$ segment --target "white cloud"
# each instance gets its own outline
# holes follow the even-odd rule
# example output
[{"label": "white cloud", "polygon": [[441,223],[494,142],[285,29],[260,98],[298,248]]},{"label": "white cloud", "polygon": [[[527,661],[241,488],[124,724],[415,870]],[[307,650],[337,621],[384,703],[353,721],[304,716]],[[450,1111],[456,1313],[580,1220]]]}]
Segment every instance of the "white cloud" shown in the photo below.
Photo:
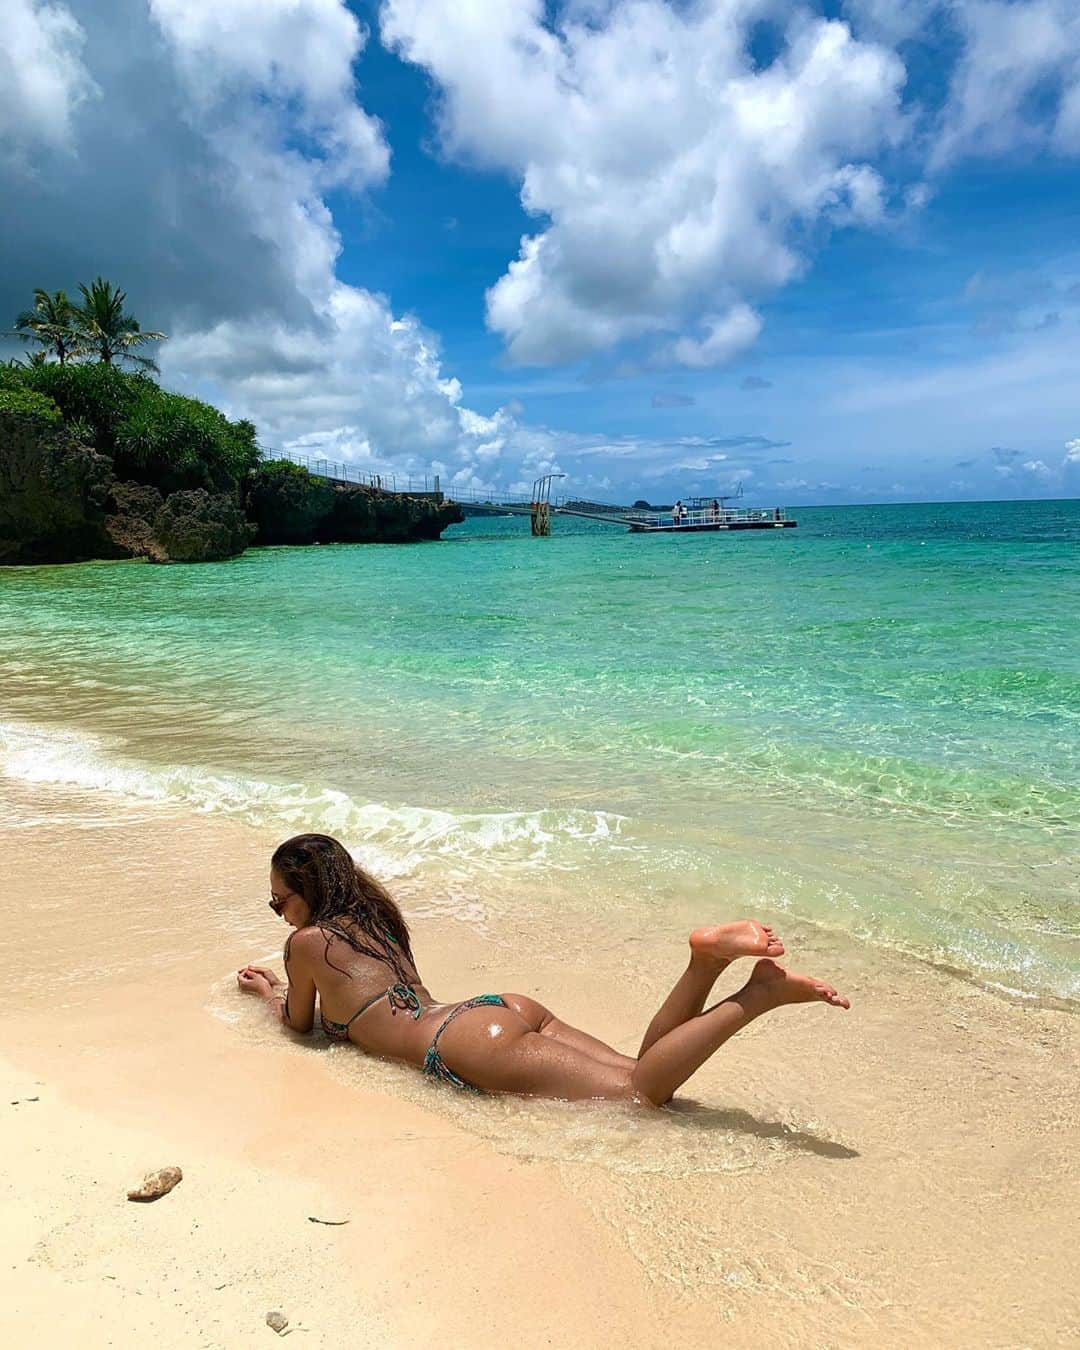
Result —
[{"label": "white cloud", "polygon": [[269,445],[311,448],[343,458],[399,463],[404,467],[421,468],[461,441],[466,444],[488,441],[499,431],[499,419],[483,418],[459,407],[460,385],[442,376],[437,341],[416,320],[395,318],[384,298],[328,279],[326,293],[317,301],[315,321],[307,326],[267,321],[264,316],[223,321],[210,329],[175,337],[162,352],[163,373],[174,381],[213,390],[234,415],[254,418]]},{"label": "white cloud", "polygon": [[66,5],[38,0],[8,0],[3,14],[3,38],[0,53],[0,161],[17,160],[26,168],[26,154],[43,146],[58,149],[70,149],[72,139],[73,118],[80,105],[97,90],[80,57],[86,35]]},{"label": "white cloud", "polygon": [[843,13],[853,24],[857,34],[893,44],[913,38],[923,28],[934,11],[940,7],[940,0],[844,0]]},{"label": "white cloud", "polygon": [[752,345],[761,331],[762,323],[759,315],[746,305],[739,302],[723,315],[708,315],[702,321],[707,334],[699,340],[688,337],[679,338],[674,344],[673,355],[680,364],[693,368],[707,367],[724,363],[741,350]]},{"label": "white cloud", "polygon": [[[804,265],[791,237],[816,221],[874,223],[884,212],[885,185],[866,160],[904,134],[898,103],[905,70],[892,51],[854,40],[846,24],[813,18],[801,6],[790,15],[783,45],[772,64],[758,70],[747,51],[751,25],[764,7],[755,0],[704,0],[686,7],[645,0],[569,7],[555,28],[546,25],[543,0],[385,0],[381,12],[382,38],[405,58],[428,69],[441,92],[440,127],[446,153],[508,172],[520,182],[522,203],[545,224],[521,242],[521,253],[488,293],[488,324],[506,340],[512,359],[526,363],[564,362],[624,341],[675,334],[660,350],[696,366],[723,359],[750,339],[752,300],[789,280]],[[692,335],[699,322],[709,330],[703,340]]]},{"label": "white cloud", "polygon": [[[437,470],[462,485],[527,487],[538,473],[563,469],[581,494],[618,497],[636,483],[659,495],[699,472],[708,490],[722,490],[780,442],[759,436],[657,438],[570,433],[524,423],[519,403],[481,415],[444,368],[437,338],[416,318],[337,275],[341,242],[328,205],[330,190],[367,191],[385,180],[390,156],[382,125],[364,109],[355,69],[367,35],[341,0],[7,0],[0,65],[0,194],[20,207],[5,216],[0,311],[9,317],[28,303],[33,285],[69,288],[101,271],[124,285],[142,321],[174,335],[160,354],[166,380],[254,418],[267,442],[402,470]],[[911,126],[899,103],[904,65],[888,47],[917,31],[919,16],[950,14],[964,42],[944,120],[951,157],[1017,143],[1072,148],[1080,137],[1074,18],[1064,0],[948,0],[847,0],[856,32],[813,16],[800,0],[570,0],[558,30],[546,26],[543,0],[389,0],[382,11],[386,35],[435,76],[447,153],[513,175],[538,223],[489,293],[488,319],[518,360],[546,362],[636,342],[625,367],[654,377],[657,362],[703,369],[727,360],[756,341],[762,301],[806,267],[809,241],[833,226],[876,225],[899,197],[917,210],[929,191],[919,182],[885,183],[882,156]],[[986,359],[909,372],[857,370],[845,384],[851,411],[881,424],[880,408],[932,407],[935,426],[948,424],[953,408],[1002,426],[994,435],[1026,448],[1002,468],[1035,491],[1055,445],[1073,425],[1069,343],[1059,334]],[[1002,9],[1029,12],[1057,37],[1002,51],[985,41]],[[782,16],[777,57],[759,69],[746,53],[752,23]],[[1016,424],[1033,403],[1057,417],[1053,436],[1024,435]],[[996,62],[1013,63],[1001,78],[1004,135],[987,140]],[[844,465],[810,465],[803,447],[798,467],[824,493]],[[1080,461],[1069,441],[1063,468]]]},{"label": "white cloud", "polygon": [[390,156],[379,123],[356,104],[352,67],[363,46],[366,36],[354,16],[339,0],[148,0],[150,12],[173,48],[189,94],[200,119],[227,123],[236,130],[258,133],[260,119],[251,114],[271,106],[288,115],[292,136],[298,131],[317,147],[318,155],[307,158],[317,165],[319,187],[346,185],[360,189],[385,177]]},{"label": "white cloud", "polygon": [[1045,462],[1041,460],[1028,460],[1023,463],[1023,469],[1028,473],[1037,478],[1047,480],[1053,477],[1053,472]]},{"label": "white cloud", "polygon": [[1066,454],[1063,462],[1066,464],[1080,464],[1080,438],[1066,442],[1065,447]]},{"label": "white cloud", "polygon": [[931,163],[939,169],[964,155],[992,155],[1050,147],[1063,154],[1080,153],[1080,9],[1073,0],[961,0],[946,10],[962,36],[963,48],[955,69]]}]

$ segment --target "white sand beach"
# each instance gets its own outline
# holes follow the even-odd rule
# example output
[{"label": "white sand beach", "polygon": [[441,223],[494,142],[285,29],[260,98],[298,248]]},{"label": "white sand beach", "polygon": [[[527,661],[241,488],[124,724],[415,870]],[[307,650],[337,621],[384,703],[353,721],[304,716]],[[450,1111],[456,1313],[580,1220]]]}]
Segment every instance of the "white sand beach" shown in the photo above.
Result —
[{"label": "white sand beach", "polygon": [[[269,1344],[265,1313],[279,1309],[308,1346],[663,1346],[675,1342],[740,1346],[1066,1346],[1077,1337],[1077,1021],[1070,1011],[1008,1001],[944,972],[893,955],[872,965],[864,952],[802,925],[785,926],[792,966],[827,975],[852,997],[852,1013],[796,1007],[757,1022],[704,1068],[669,1112],[462,1097],[351,1049],[284,1035],[232,985],[236,966],[274,952],[284,933],[262,901],[271,838],[232,823],[70,791],[5,784],[4,956],[8,980],[0,1127],[5,1165],[0,1243],[4,1320],[18,1344],[183,1347]],[[483,933],[449,920],[414,920],[415,945],[428,985],[447,998],[491,988],[527,991],[629,1050],[683,959],[681,933],[603,931],[594,916],[574,932],[531,931],[527,920]],[[179,1164],[185,1176],[173,1193],[147,1206],[125,1200],[146,1170]]]}]

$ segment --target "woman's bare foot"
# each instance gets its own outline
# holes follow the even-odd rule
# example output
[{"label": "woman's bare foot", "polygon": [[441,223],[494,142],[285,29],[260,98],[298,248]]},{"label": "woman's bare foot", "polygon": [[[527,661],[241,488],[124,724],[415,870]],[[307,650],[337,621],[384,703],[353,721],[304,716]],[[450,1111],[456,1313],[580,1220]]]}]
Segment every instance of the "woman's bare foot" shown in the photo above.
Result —
[{"label": "woman's bare foot", "polygon": [[764,959],[757,962],[748,982],[750,986],[764,986],[771,1000],[778,1006],[782,1004],[821,1001],[840,1008],[850,1009],[850,1002],[829,985],[821,981],[787,971],[770,960]]},{"label": "woman's bare foot", "polygon": [[721,925],[698,929],[691,933],[689,941],[694,955],[726,964],[740,956],[774,957],[784,954],[784,944],[771,928],[754,920],[744,920]]}]

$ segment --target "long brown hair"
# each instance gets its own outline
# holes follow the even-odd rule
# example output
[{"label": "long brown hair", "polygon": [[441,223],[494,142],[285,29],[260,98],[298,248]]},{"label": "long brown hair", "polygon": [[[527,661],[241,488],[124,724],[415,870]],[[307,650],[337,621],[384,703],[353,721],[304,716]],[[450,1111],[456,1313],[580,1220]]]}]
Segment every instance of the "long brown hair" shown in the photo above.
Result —
[{"label": "long brown hair", "polygon": [[327,938],[327,952],[331,935],[341,938],[357,953],[389,963],[400,981],[407,983],[415,974],[409,929],[396,903],[382,884],[359,866],[340,842],[323,834],[301,834],[282,843],[274,853],[270,864],[291,890],[302,896],[311,911],[311,925],[319,927]]}]

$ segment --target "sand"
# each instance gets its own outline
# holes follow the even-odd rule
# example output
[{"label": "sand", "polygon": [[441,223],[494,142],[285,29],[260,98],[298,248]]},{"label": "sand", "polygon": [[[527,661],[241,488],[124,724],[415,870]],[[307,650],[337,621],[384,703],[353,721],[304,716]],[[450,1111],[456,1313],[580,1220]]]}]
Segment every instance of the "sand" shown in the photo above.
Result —
[{"label": "sand", "polygon": [[[1073,1010],[1013,1001],[909,958],[871,951],[779,916],[793,967],[828,977],[853,999],[853,1011],[787,1008],[751,1026],[694,1078],[672,1112],[465,1098],[350,1049],[283,1035],[231,982],[236,966],[279,954],[284,930],[264,906],[269,837],[227,821],[81,793],[3,784],[5,1013],[0,1068],[0,1305],[9,1344],[234,1348],[273,1343],[265,1314],[279,1309],[304,1347],[670,1346],[1066,1346],[1080,1335],[1077,1181],[1078,1024]],[[489,989],[529,992],[624,1049],[631,1049],[683,960],[683,936],[666,925],[620,932],[594,913],[564,933],[539,926],[523,906],[515,920],[476,927],[436,916],[414,920],[415,947],[429,987],[446,999]],[[149,1206],[125,1200],[146,1171],[172,1163],[185,1173],[175,1191]]]}]

